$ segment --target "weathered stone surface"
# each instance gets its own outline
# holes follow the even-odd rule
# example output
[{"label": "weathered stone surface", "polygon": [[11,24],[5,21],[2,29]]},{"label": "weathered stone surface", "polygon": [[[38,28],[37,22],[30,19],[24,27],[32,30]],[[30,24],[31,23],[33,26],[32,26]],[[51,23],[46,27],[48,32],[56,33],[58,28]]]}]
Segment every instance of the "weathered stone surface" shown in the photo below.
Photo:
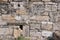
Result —
[{"label": "weathered stone surface", "polygon": [[51,7],[52,9],[51,5],[45,5],[45,11],[51,11]]},{"label": "weathered stone surface", "polygon": [[58,3],[58,7],[57,7],[60,12],[60,3]]},{"label": "weathered stone surface", "polygon": [[56,3],[60,2],[60,0],[50,0],[53,2],[58,2]]},{"label": "weathered stone surface", "polygon": [[12,34],[13,29],[5,28],[0,28],[0,35],[3,35],[1,34],[6,35]]},{"label": "weathered stone surface", "polygon": [[60,24],[53,24],[53,30],[55,31],[56,30],[60,31]]},{"label": "weathered stone surface", "polygon": [[32,2],[38,2],[42,0],[40,0],[28,0]]},{"label": "weathered stone surface", "polygon": [[49,12],[44,12],[39,15],[45,16],[48,16]]},{"label": "weathered stone surface", "polygon": [[25,25],[23,28],[23,32],[22,33],[24,37],[29,37],[29,32],[30,34],[29,30],[29,26]]},{"label": "weathered stone surface", "polygon": [[17,29],[14,29],[14,34],[13,34],[15,38],[18,38],[20,36],[21,30]]},{"label": "weathered stone surface", "polygon": [[55,5],[52,5],[52,11],[57,11],[57,4],[53,4]]},{"label": "weathered stone surface", "polygon": [[55,34],[58,36],[60,36],[60,31],[55,31]]},{"label": "weathered stone surface", "polygon": [[31,8],[33,15],[40,15],[41,12],[44,12],[44,6],[43,2],[33,2],[31,6]]},{"label": "weathered stone surface", "polygon": [[49,21],[50,17],[49,19],[49,16],[33,16],[29,18],[33,20],[45,21]]},{"label": "weathered stone surface", "polygon": [[40,30],[40,24],[30,24],[30,29],[35,29]]},{"label": "weathered stone surface", "polygon": [[44,1],[52,1],[50,0],[41,0]]},{"label": "weathered stone surface", "polygon": [[42,25],[41,29],[44,30],[52,30],[52,22],[47,23],[49,22],[43,22]]},{"label": "weathered stone surface", "polygon": [[27,15],[28,14],[24,8],[24,10],[20,9],[21,10],[17,10],[16,13],[20,15]]}]

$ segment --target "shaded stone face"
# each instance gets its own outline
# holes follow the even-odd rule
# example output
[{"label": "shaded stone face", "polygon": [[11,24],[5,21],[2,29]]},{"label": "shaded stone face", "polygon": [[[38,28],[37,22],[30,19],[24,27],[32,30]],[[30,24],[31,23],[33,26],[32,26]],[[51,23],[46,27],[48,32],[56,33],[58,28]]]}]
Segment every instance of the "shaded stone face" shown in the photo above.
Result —
[{"label": "shaded stone face", "polygon": [[32,2],[38,2],[43,0],[28,0]]},{"label": "shaded stone face", "polygon": [[[8,2],[4,2],[0,3],[0,37],[4,40],[5,40],[5,38],[8,40],[10,40],[8,39],[10,36],[10,38],[14,38],[12,37],[16,38],[22,35],[22,36],[27,37],[28,37],[32,40],[47,40],[47,38],[50,38],[54,36],[52,34],[54,33],[58,36],[60,37],[60,2],[59,4],[60,0],[8,0]],[[5,36],[8,36],[7,39]],[[58,38],[56,36],[55,36],[55,38]],[[4,0],[0,0],[2,1]],[[60,40],[59,38],[58,37],[59,40]],[[56,39],[54,39],[56,40],[58,39]],[[12,40],[14,39],[11,39]]]},{"label": "shaded stone face", "polygon": [[[36,4],[34,1],[31,7],[31,8],[33,15],[40,15],[41,12],[44,12],[44,4],[41,2],[37,2]],[[40,3],[41,3],[41,4],[40,5]]]},{"label": "shaded stone face", "polygon": [[50,0],[53,2],[60,2],[60,0]]}]

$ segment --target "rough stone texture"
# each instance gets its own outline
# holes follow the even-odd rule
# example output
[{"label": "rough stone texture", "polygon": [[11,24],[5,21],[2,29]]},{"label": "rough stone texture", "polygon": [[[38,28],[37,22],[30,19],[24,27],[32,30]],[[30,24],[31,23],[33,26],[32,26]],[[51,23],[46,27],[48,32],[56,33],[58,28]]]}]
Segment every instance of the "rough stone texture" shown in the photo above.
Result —
[{"label": "rough stone texture", "polygon": [[[48,37],[51,37],[52,34],[55,33],[60,36],[60,2],[59,4],[60,0],[13,0],[15,1],[10,0],[7,2],[3,2],[3,0],[1,4],[0,2],[0,38],[2,38],[2,40],[13,40],[13,38],[16,38],[20,36],[21,34],[25,37],[30,37],[31,40],[47,40]],[[44,32],[46,33],[43,33]],[[42,35],[43,34],[45,35]]]},{"label": "rough stone texture", "polygon": [[49,23],[44,23],[43,21],[41,28],[43,30],[52,30],[52,23],[51,25],[49,21]]}]

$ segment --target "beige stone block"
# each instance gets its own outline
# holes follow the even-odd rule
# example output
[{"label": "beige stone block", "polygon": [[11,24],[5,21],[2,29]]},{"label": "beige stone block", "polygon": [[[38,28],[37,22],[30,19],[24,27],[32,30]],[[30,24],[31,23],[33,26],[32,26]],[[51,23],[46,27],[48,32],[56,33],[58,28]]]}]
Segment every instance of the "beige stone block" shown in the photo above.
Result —
[{"label": "beige stone block", "polygon": [[45,21],[49,21],[50,17],[49,19],[49,16],[36,16],[36,20]]},{"label": "beige stone block", "polygon": [[58,3],[50,2],[45,2],[45,4],[50,4],[48,5],[53,4],[51,5],[56,5]]},{"label": "beige stone block", "polygon": [[42,25],[41,29],[44,30],[52,30],[52,24],[50,23],[42,23]]},{"label": "beige stone block", "polygon": [[53,30],[56,31],[56,30],[60,31],[60,24],[53,24]]},{"label": "beige stone block", "polygon": [[50,0],[41,0],[44,1],[52,1]]},{"label": "beige stone block", "polygon": [[9,0],[0,0],[0,2],[7,2]]},{"label": "beige stone block", "polygon": [[30,20],[34,20],[43,21],[49,21],[50,17],[49,19],[49,16],[32,16],[31,18],[30,16]]},{"label": "beige stone block", "polygon": [[17,29],[19,30],[15,29],[14,30],[14,37],[17,38],[20,36],[21,32],[21,30]]},{"label": "beige stone block", "polygon": [[46,16],[48,16],[49,12],[45,12],[41,13],[41,15]]},{"label": "beige stone block", "polygon": [[52,5],[47,5],[49,4],[45,5],[45,11],[51,11]]},{"label": "beige stone block", "polygon": [[25,10],[23,9],[19,10],[17,10],[16,13],[21,15],[25,15],[29,13],[26,12],[26,8]]},{"label": "beige stone block", "polygon": [[60,36],[60,31],[55,31],[55,34],[58,36]]},{"label": "beige stone block", "polygon": [[33,2],[38,2],[42,0],[40,0],[30,0]]},{"label": "beige stone block", "polygon": [[9,15],[2,15],[2,19],[8,22],[15,22],[15,20],[13,16]]}]

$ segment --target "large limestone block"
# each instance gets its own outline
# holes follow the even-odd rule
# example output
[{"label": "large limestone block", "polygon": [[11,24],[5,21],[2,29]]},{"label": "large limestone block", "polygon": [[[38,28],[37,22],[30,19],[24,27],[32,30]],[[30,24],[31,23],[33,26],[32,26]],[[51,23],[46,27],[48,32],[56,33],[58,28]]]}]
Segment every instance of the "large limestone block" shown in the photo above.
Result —
[{"label": "large limestone block", "polygon": [[50,0],[41,0],[44,1],[52,1]]},{"label": "large limestone block", "polygon": [[36,16],[36,20],[45,21],[49,21],[50,17],[49,19],[49,16]]},{"label": "large limestone block", "polygon": [[12,29],[6,28],[0,28],[0,35],[3,35],[1,34],[6,35],[11,34],[12,36],[12,31],[13,33]]},{"label": "large limestone block", "polygon": [[58,36],[60,36],[60,31],[55,31],[55,34]]},{"label": "large limestone block", "polygon": [[17,38],[19,37],[22,31],[18,29],[14,29],[14,37]]},{"label": "large limestone block", "polygon": [[7,25],[7,22],[5,21],[0,21],[0,25]]},{"label": "large limestone block", "polygon": [[43,30],[42,32],[42,36],[47,37],[51,37],[53,33],[54,32],[50,31]]},{"label": "large limestone block", "polygon": [[31,36],[31,40],[41,40],[41,33],[39,32],[35,33],[34,32],[34,36]]},{"label": "large limestone block", "polygon": [[53,30],[55,31],[56,30],[60,31],[60,24],[53,24]]},{"label": "large limestone block", "polygon": [[60,3],[58,3],[58,9],[60,12]]},{"label": "large limestone block", "polygon": [[10,15],[2,15],[2,19],[10,20],[14,19],[14,17]]},{"label": "large limestone block", "polygon": [[31,4],[31,8],[30,9],[32,10],[29,10],[33,13],[32,14],[36,15],[40,15],[41,12],[44,12],[44,7],[45,7],[43,3],[44,2],[34,2]]},{"label": "large limestone block", "polygon": [[49,19],[49,16],[32,16],[31,18],[30,16],[30,20],[34,20],[43,21],[49,21],[50,17]]},{"label": "large limestone block", "polygon": [[30,24],[30,29],[33,29],[40,30],[40,24]]},{"label": "large limestone block", "polygon": [[16,10],[16,13],[22,15],[26,15],[27,14],[26,10]]},{"label": "large limestone block", "polygon": [[51,11],[51,7],[52,9],[51,5],[46,4],[45,7],[45,11]]},{"label": "large limestone block", "polygon": [[44,12],[39,15],[45,16],[48,16],[49,12]]},{"label": "large limestone block", "polygon": [[53,4],[55,5],[52,5],[52,11],[57,11],[57,4]]},{"label": "large limestone block", "polygon": [[43,22],[41,28],[43,30],[53,30],[52,27],[53,23],[52,25],[52,22],[47,23],[49,22]]},{"label": "large limestone block", "polygon": [[9,0],[0,0],[0,2],[7,2]]},{"label": "large limestone block", "polygon": [[60,2],[60,0],[50,0],[53,2]]},{"label": "large limestone block", "polygon": [[14,16],[8,15],[2,15],[2,19],[8,22],[15,22],[15,20]]},{"label": "large limestone block", "polygon": [[40,0],[29,0],[32,2],[38,2],[42,0]]},{"label": "large limestone block", "polygon": [[54,3],[56,5],[58,3],[50,2],[45,2],[45,4],[53,5]]},{"label": "large limestone block", "polygon": [[25,25],[23,28],[23,33],[22,31],[23,36],[28,37],[29,37],[29,26]]}]

